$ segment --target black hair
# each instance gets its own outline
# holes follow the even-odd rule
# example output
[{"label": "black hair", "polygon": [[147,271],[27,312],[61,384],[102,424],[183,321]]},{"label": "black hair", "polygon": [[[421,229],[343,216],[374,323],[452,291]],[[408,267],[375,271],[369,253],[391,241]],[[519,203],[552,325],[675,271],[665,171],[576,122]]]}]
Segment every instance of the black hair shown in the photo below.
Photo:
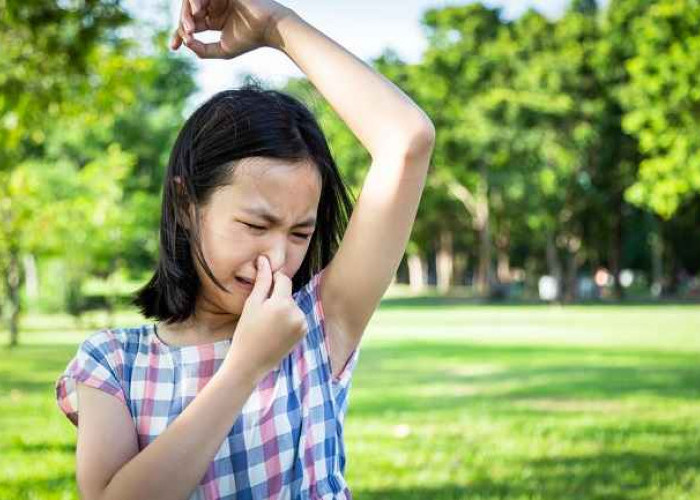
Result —
[{"label": "black hair", "polygon": [[[237,160],[255,156],[289,160],[295,163],[309,161],[318,170],[322,183],[316,228],[312,236],[307,253],[298,271],[292,279],[293,293],[299,289],[328,264],[337,250],[353,208],[353,203],[329,149],[325,136],[313,115],[301,101],[283,92],[261,88],[258,83],[249,83],[240,88],[217,93],[197,109],[186,121],[179,133],[172,149],[164,181],[160,227],[160,241],[157,268],[148,283],[136,292],[132,300],[144,316],[169,323],[182,322],[194,314],[196,299],[201,286],[192,257],[193,252],[208,277],[222,290],[228,291],[214,276],[203,256],[198,222],[201,207],[205,206],[216,189],[231,183]],[[195,206],[195,221],[190,220],[188,206]],[[176,182],[176,176],[183,180],[179,186]]]}]

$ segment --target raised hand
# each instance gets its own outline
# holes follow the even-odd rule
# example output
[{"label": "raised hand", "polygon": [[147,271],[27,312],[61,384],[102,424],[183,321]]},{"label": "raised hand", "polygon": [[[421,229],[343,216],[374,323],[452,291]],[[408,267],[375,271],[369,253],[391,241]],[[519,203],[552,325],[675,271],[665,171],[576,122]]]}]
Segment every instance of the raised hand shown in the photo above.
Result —
[{"label": "raised hand", "polygon": [[[175,32],[171,41],[171,48],[176,51],[183,43],[200,58],[213,58],[230,59],[260,47],[268,46],[275,47],[277,43],[275,32],[276,23],[285,16],[295,14],[292,10],[272,0],[183,0],[179,25]],[[194,37],[195,33],[209,30],[221,32],[219,41],[205,44]]]}]

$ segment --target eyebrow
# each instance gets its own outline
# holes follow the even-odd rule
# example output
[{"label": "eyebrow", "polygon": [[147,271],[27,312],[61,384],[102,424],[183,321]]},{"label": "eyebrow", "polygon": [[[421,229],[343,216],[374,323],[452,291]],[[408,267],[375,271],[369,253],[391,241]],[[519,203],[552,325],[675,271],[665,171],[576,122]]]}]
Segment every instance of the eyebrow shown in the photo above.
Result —
[{"label": "eyebrow", "polygon": [[[242,210],[252,215],[254,215],[264,219],[272,224],[280,225],[282,221],[275,215],[270,213],[263,209],[249,208],[243,208]],[[313,227],[316,222],[316,218],[312,216],[294,225],[294,227]]]}]

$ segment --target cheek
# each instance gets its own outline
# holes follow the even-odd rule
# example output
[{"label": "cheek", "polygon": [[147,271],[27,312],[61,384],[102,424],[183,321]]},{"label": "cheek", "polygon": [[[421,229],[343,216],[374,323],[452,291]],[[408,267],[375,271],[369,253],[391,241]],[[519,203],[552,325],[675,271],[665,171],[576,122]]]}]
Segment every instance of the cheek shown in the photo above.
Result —
[{"label": "cheek", "polygon": [[224,277],[233,270],[249,260],[248,254],[253,253],[253,246],[248,239],[239,235],[232,235],[220,234],[203,241],[203,246],[204,254],[209,265],[217,276]]}]

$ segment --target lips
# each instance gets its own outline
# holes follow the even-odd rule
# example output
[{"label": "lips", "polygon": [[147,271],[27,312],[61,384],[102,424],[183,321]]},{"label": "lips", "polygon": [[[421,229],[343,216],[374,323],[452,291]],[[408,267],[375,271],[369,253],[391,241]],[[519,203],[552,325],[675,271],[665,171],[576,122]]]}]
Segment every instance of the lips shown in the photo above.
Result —
[{"label": "lips", "polygon": [[238,276],[236,276],[236,280],[237,280],[242,283],[250,285],[254,284],[252,283],[254,282],[250,279],[245,278]]}]

